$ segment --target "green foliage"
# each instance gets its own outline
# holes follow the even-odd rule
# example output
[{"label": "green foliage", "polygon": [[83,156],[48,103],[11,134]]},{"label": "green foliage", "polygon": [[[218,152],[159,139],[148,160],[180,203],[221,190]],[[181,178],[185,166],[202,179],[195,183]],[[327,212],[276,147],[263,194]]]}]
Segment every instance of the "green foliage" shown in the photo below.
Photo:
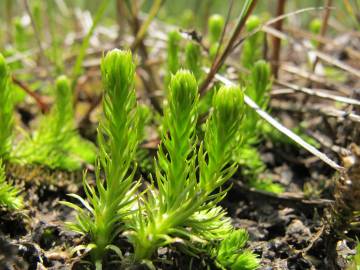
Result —
[{"label": "green foliage", "polygon": [[357,239],[356,252],[356,253],[353,257],[350,264],[347,268],[347,270],[359,270],[360,268],[360,243]]},{"label": "green foliage", "polygon": [[[245,68],[250,69],[252,68],[256,61],[261,59],[262,57],[262,43],[264,38],[264,34],[261,32],[257,32],[247,38],[244,42],[242,50],[241,59],[241,63]],[[261,21],[259,17],[254,15],[253,15],[251,16],[250,16],[246,23],[246,29],[249,34],[261,25]]]},{"label": "green foliage", "polygon": [[246,270],[257,269],[259,266],[259,262],[256,256],[250,251],[244,248],[249,237],[247,232],[243,229],[239,229],[237,230],[233,230],[220,244],[218,248],[213,251],[216,258],[216,262],[218,266],[222,269],[241,270]]},{"label": "green foliage", "polygon": [[172,74],[175,74],[180,67],[179,56],[179,43],[181,39],[181,37],[178,31],[171,31],[168,35],[167,60],[167,64],[168,72]]},{"label": "green foliage", "polygon": [[[310,32],[316,35],[320,34],[321,29],[322,25],[322,23],[321,19],[317,18],[314,18],[310,23],[309,28]],[[316,40],[311,40],[311,42],[315,48],[318,44],[318,42]]]},{"label": "green foliage", "polygon": [[8,158],[11,148],[11,140],[13,124],[13,104],[11,88],[10,83],[10,77],[7,65],[6,65],[4,57],[0,53],[0,158]]},{"label": "green foliage", "polygon": [[14,210],[18,210],[22,208],[23,208],[23,200],[21,196],[20,197],[20,192],[17,188],[12,186],[6,182],[5,177],[5,167],[3,164],[2,159],[0,159],[0,205],[8,208]]},{"label": "green foliage", "polygon": [[213,15],[209,17],[208,24],[209,40],[211,45],[215,44],[215,43],[219,42],[222,32],[224,28],[225,23],[224,19],[221,15],[217,14],[213,14]]},{"label": "green foliage", "polygon": [[[261,60],[253,65],[250,76],[248,79],[246,93],[253,101],[257,103],[259,107],[266,110],[268,105],[269,95],[268,97],[268,92],[271,87],[271,78],[270,67],[265,61]],[[244,137],[244,145],[253,145],[258,142],[259,138],[258,137],[259,131],[262,124],[261,120],[257,114],[253,109],[247,107],[245,120],[242,123],[242,133]]]},{"label": "green foliage", "polygon": [[83,162],[93,163],[95,159],[95,146],[91,143],[81,138],[75,129],[72,94],[69,81],[65,76],[61,76],[56,80],[55,95],[55,103],[50,113],[41,120],[38,130],[33,133],[32,136],[27,136],[16,148],[13,155],[16,162],[28,164],[42,164],[52,168],[59,168],[69,170],[75,170],[81,168]]},{"label": "green foliage", "polygon": [[313,19],[310,23],[309,27],[310,31],[314,34],[319,34],[321,30],[322,24],[322,23],[321,19],[317,18]]},{"label": "green foliage", "polygon": [[177,31],[175,30],[168,33],[167,50],[167,66],[165,82],[165,86],[166,90],[170,80],[172,75],[176,73],[180,68],[180,53],[179,55],[180,46],[181,34]]},{"label": "green foliage", "polygon": [[190,42],[186,45],[185,52],[186,68],[191,71],[194,75],[198,82],[200,78],[202,73],[202,60],[201,49],[199,45],[193,42]]},{"label": "green foliage", "polygon": [[[254,110],[248,107],[247,106],[246,115],[241,127],[243,138],[242,144],[234,154],[234,159],[240,164],[243,174],[247,179],[250,186],[271,192],[275,192],[278,193],[283,191],[283,188],[279,184],[272,183],[270,179],[260,179],[260,174],[264,172],[266,168],[255,146],[260,140],[259,135],[263,129],[264,124]],[[252,67],[250,76],[247,82],[247,95],[263,109],[266,110],[268,106],[269,97],[268,92],[271,87],[271,76],[270,67],[264,60],[258,60]]]},{"label": "green foliage", "polygon": [[19,17],[16,17],[14,20],[13,25],[14,23],[14,41],[16,49],[20,51],[24,51],[26,48],[26,44],[29,36]]},{"label": "green foliage", "polygon": [[32,1],[31,11],[33,19],[34,19],[34,24],[39,35],[39,38],[42,39],[42,35],[43,23],[42,19],[43,17],[41,8],[41,4],[39,0],[34,0],[36,1]]},{"label": "green foliage", "polygon": [[208,26],[209,38],[210,46],[209,51],[210,59],[213,60],[220,45],[219,44],[222,32],[224,28],[225,23],[224,19],[221,15],[215,14],[211,16],[210,17],[208,21]]},{"label": "green foliage", "polygon": [[[151,120],[152,120],[152,113],[150,107],[143,104],[142,104],[138,106],[139,121],[139,125],[138,123],[139,128],[138,132],[139,142],[142,142],[146,137],[146,128]],[[149,173],[154,171],[153,160],[150,152],[147,148],[138,147],[136,155],[136,161],[141,171],[147,172]]]},{"label": "green foliage", "polygon": [[[111,50],[101,62],[102,77],[105,92],[103,102],[104,117],[100,123],[98,134],[98,138],[100,151],[96,177],[96,190],[87,183],[84,175],[84,189],[86,193],[86,200],[74,194],[70,195],[79,200],[83,208],[68,202],[63,202],[77,211],[77,221],[68,224],[73,231],[90,235],[91,243],[86,247],[92,250],[93,258],[99,268],[106,250],[114,248],[112,242],[122,229],[122,222],[131,212],[130,207],[134,199],[134,195],[140,183],[133,181],[136,168],[131,168],[135,156],[139,138],[139,116],[137,110],[134,86],[135,67],[132,61],[132,56],[130,51]],[[104,173],[104,181],[100,176],[100,166]]]},{"label": "green foliage", "polygon": [[231,150],[239,139],[239,127],[243,113],[243,94],[239,88],[231,87],[222,87],[215,96],[213,100],[214,110],[206,124],[205,137],[198,151],[195,131],[197,120],[198,92],[196,81],[193,75],[186,71],[180,70],[171,79],[167,105],[165,109],[164,128],[162,134],[162,143],[158,152],[155,178],[158,189],[152,184],[145,195],[141,197],[138,212],[132,217],[127,234],[134,247],[136,261],[148,260],[159,247],[175,243],[184,243],[182,250],[191,254],[196,251],[197,245],[212,241],[224,239],[231,230],[230,220],[226,218],[224,210],[216,205],[226,194],[227,189],[218,189],[232,176],[236,169],[236,165],[231,162]]}]

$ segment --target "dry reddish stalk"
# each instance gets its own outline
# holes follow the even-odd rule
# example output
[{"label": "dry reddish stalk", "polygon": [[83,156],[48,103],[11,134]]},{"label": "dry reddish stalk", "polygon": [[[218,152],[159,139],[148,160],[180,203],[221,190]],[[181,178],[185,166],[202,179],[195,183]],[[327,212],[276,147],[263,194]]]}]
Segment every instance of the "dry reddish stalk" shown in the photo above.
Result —
[{"label": "dry reddish stalk", "polygon": [[[281,47],[281,39],[277,37],[273,37],[273,42],[272,54],[271,59],[272,71],[276,79],[278,75],[279,63],[279,62]],[[286,0],[278,0],[277,10],[276,13],[276,17],[278,17],[284,14]],[[279,20],[274,23],[274,28],[277,30],[281,32],[282,30],[283,20]]]},{"label": "dry reddish stalk", "polygon": [[44,100],[43,102],[43,98],[35,92],[31,90],[29,86],[25,83],[19,80],[14,76],[12,76],[12,79],[13,83],[17,85],[35,100],[36,103],[43,113],[44,113],[49,111],[49,106]]}]

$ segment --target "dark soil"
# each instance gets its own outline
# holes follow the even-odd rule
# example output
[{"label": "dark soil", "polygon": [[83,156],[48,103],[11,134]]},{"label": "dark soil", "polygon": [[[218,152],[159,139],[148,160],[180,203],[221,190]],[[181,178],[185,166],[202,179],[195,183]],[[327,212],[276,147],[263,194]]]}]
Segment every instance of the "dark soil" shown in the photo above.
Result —
[{"label": "dark soil", "polygon": [[[312,182],[308,167],[301,164],[296,165],[284,160],[280,162],[273,157],[267,158],[271,161],[268,166],[274,166],[274,171],[278,172],[280,182],[288,184],[287,188],[290,192],[279,195],[253,190],[248,188],[238,180],[233,180],[233,187],[222,204],[228,211],[236,227],[246,228],[250,235],[249,245],[261,259],[261,269],[327,269],[326,249],[323,238],[326,232],[321,232],[323,222],[322,217],[331,204],[331,199],[306,199],[299,190],[306,181]],[[92,269],[88,265],[81,263],[79,258],[71,255],[71,247],[86,243],[86,239],[70,232],[64,227],[64,222],[73,219],[72,210],[60,204],[60,200],[69,200],[66,194],[75,192],[82,194],[80,182],[82,172],[72,173],[67,173],[36,167],[25,167],[8,165],[8,177],[21,184],[26,191],[26,210],[22,213],[12,214],[3,209],[0,210],[0,269]],[[206,257],[194,258],[182,255],[174,250],[160,249],[155,265],[162,269],[216,269]],[[344,258],[353,252],[354,244],[343,241],[339,244],[338,257],[334,259],[340,268],[344,267]],[[123,238],[118,240],[126,257],[131,252],[130,247]],[[125,269],[146,269],[145,266],[130,266]],[[110,264],[106,269],[119,269],[115,264]],[[323,194],[331,194],[330,186]],[[109,261],[117,260],[109,254]],[[316,163],[312,166],[322,166]],[[90,258],[80,258],[85,260]]]}]

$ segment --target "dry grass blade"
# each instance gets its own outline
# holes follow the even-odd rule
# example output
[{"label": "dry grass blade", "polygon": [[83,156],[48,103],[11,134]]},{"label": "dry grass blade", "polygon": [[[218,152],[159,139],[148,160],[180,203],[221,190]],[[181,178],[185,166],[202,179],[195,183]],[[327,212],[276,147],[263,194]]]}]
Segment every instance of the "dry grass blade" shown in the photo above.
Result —
[{"label": "dry grass blade", "polygon": [[324,87],[333,89],[342,93],[342,94],[350,96],[354,90],[349,87],[331,80],[331,79],[318,75],[308,71],[300,67],[284,63],[280,65],[280,69],[289,73],[295,76],[308,80],[317,84],[323,85]]},{"label": "dry grass blade", "polygon": [[132,45],[131,44],[131,49],[133,50],[137,48],[139,44],[143,39],[144,38],[148,28],[152,21],[159,11],[161,7],[165,2],[167,0],[155,0],[144,22],[141,26],[139,30],[136,35],[135,39]]},{"label": "dry grass blade", "polygon": [[358,106],[360,106],[360,101],[355,99],[350,98],[336,95],[329,94],[325,92],[321,91],[316,91],[313,89],[308,88],[299,86],[294,84],[278,80],[274,80],[277,84],[282,86],[287,87],[293,90],[302,92],[306,94],[322,98],[333,100],[335,101],[353,105]]},{"label": "dry grass blade", "polygon": [[[334,169],[338,171],[343,171],[343,167],[339,165],[328,157],[328,156],[321,152],[313,146],[304,141],[303,139],[284,126],[276,120],[270,115],[264,111],[251,99],[245,94],[245,103],[253,109],[255,110],[258,115],[279,131],[288,137],[308,151],[320,159]],[[226,85],[234,85],[234,83],[222,76],[216,73],[215,78]],[[206,72],[210,72],[207,69]]]},{"label": "dry grass blade", "polygon": [[[345,111],[336,109],[332,107],[325,107],[322,105],[313,104],[310,106],[304,106],[299,104],[291,103],[285,103],[276,101],[272,101],[271,103],[271,107],[274,108],[287,111],[293,112],[310,113],[314,113],[318,115],[320,114],[329,117],[333,117],[341,119],[339,120],[348,119],[354,122],[360,123],[360,115],[350,111],[350,112]],[[283,90],[283,89],[278,89],[279,92]],[[287,90],[285,88],[284,91]]]}]

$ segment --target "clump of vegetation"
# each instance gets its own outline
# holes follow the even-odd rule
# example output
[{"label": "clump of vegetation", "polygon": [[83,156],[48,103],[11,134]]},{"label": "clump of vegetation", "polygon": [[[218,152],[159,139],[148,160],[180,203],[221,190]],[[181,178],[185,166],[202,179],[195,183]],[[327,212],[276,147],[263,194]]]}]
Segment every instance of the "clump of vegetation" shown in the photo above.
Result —
[{"label": "clump of vegetation", "polygon": [[[133,180],[136,169],[132,163],[135,158],[138,141],[139,119],[136,103],[136,97],[134,87],[135,66],[132,61],[132,54],[128,51],[113,50],[106,55],[101,64],[102,76],[105,90],[103,102],[104,118],[101,122],[98,131],[99,150],[96,179],[96,190],[86,182],[86,175],[84,175],[84,187],[87,201],[74,194],[70,195],[82,203],[83,208],[71,203],[63,202],[77,211],[77,222],[68,224],[72,230],[85,235],[89,235],[91,243],[83,248],[92,250],[92,257],[98,268],[100,268],[106,251],[111,249],[117,252],[118,248],[112,245],[113,241],[124,228],[123,219],[129,219],[129,215],[133,212],[131,205],[135,199],[134,195],[140,183]],[[101,179],[100,170],[104,172],[104,180]]]},{"label": "clump of vegetation", "polygon": [[[281,185],[272,182],[272,180],[267,178],[261,178],[261,174],[265,171],[266,166],[262,160],[256,147],[260,141],[260,135],[264,127],[264,123],[255,111],[247,106],[245,119],[243,120],[241,129],[243,136],[243,140],[240,147],[237,147],[233,158],[240,164],[243,174],[247,179],[249,185],[258,189],[276,193],[280,193],[284,190]],[[271,73],[269,64],[263,60],[259,60],[253,64],[247,84],[246,93],[261,109],[266,110],[268,109],[269,95],[268,93],[271,87]]]},{"label": "clump of vegetation", "polygon": [[217,266],[221,269],[244,270],[256,269],[259,263],[256,257],[252,255],[251,251],[247,250],[243,250],[248,240],[249,236],[246,230],[242,229],[239,229],[232,232],[220,243],[219,247],[215,250],[216,262]]},{"label": "clump of vegetation", "polygon": [[22,208],[23,208],[23,199],[20,194],[20,190],[16,187],[6,182],[5,169],[2,159],[0,159],[0,205],[10,209],[13,210],[18,210]]},{"label": "clump of vegetation", "polygon": [[[64,203],[77,210],[77,222],[69,224],[73,230],[90,236],[91,242],[86,248],[91,249],[94,261],[100,267],[107,249],[111,249],[121,254],[119,247],[113,246],[113,241],[123,230],[135,250],[131,260],[137,262],[151,264],[151,259],[158,248],[174,244],[180,244],[180,249],[190,254],[216,248],[233,230],[230,220],[223,209],[217,205],[225,196],[230,187],[222,188],[237,169],[237,165],[231,161],[233,148],[240,140],[239,128],[244,111],[243,92],[237,87],[223,87],[216,93],[213,103],[214,110],[206,123],[205,137],[198,148],[195,130],[197,123],[199,95],[195,77],[187,71],[179,70],[171,79],[168,92],[168,101],[166,105],[161,136],[162,140],[155,164],[155,178],[145,192],[137,194],[137,201],[135,195],[140,182],[133,181],[135,169],[130,168],[135,157],[139,136],[135,135],[139,129],[134,87],[134,66],[129,52],[114,50],[107,54],[102,63],[102,72],[105,90],[104,103],[104,111],[105,117],[99,128],[100,165],[105,175],[104,183],[100,178],[99,170],[96,179],[96,190],[84,181],[84,186],[87,196],[85,200],[76,195],[71,195],[80,201],[85,208],[81,208],[69,202]],[[252,252],[236,250],[233,255],[249,257],[249,261],[257,262]],[[254,269],[257,265],[248,269]]]},{"label": "clump of vegetation", "polygon": [[[223,240],[233,230],[229,219],[225,217],[224,209],[215,205],[224,198],[228,189],[220,189],[234,173],[236,169],[236,164],[231,162],[231,154],[233,146],[240,140],[239,127],[244,110],[242,90],[235,87],[222,87],[215,96],[213,102],[214,110],[206,124],[205,137],[198,150],[195,131],[197,120],[198,95],[196,81],[193,75],[186,71],[180,70],[172,77],[169,88],[168,104],[165,109],[164,128],[162,134],[162,143],[159,149],[157,158],[155,180],[139,203],[139,210],[132,216],[127,234],[134,248],[134,257],[136,261],[148,261],[159,247],[175,244],[180,244],[182,250],[192,255],[204,245]],[[250,252],[249,256],[254,256]]]},{"label": "clump of vegetation", "polygon": [[10,84],[10,80],[8,68],[7,68],[4,57],[0,53],[0,132],[0,158],[7,159],[11,151],[11,146],[12,142],[11,142],[13,126],[13,109],[12,90]]},{"label": "clump of vegetation", "polygon": [[43,117],[40,122],[39,127],[34,133],[30,135],[26,134],[26,138],[17,145],[14,151],[14,160],[22,164],[40,164],[45,165],[51,168],[59,168],[67,170],[75,170],[81,168],[83,162],[93,163],[95,159],[95,146],[91,143],[81,138],[75,129],[72,92],[70,86],[69,80],[64,76],[60,76],[56,81],[55,92],[55,103],[49,114]]},{"label": "clump of vegetation", "polygon": [[31,135],[24,132],[25,138],[21,141],[13,148],[12,143],[14,98],[12,94],[13,87],[10,84],[10,75],[4,59],[0,54],[0,156],[4,159],[9,159],[13,162],[24,164],[40,164],[45,165],[51,168],[60,168],[68,170],[73,170],[81,168],[83,162],[93,163],[95,158],[95,147],[92,143],[81,138],[75,129],[72,94],[68,80],[65,76],[61,76],[56,80],[55,95],[55,103],[50,113],[42,119],[37,130]]}]

